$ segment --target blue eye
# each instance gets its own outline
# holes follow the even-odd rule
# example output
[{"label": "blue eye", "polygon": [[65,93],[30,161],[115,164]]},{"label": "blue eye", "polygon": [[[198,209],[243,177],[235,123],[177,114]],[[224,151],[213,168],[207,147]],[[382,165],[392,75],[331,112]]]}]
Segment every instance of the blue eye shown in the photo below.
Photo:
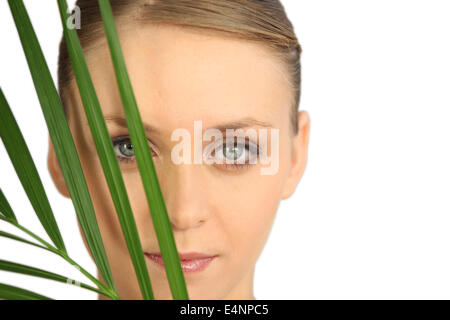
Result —
[{"label": "blue eye", "polygon": [[119,146],[118,148],[121,154],[125,156],[130,157],[134,156],[134,152],[133,145],[130,143],[122,143],[117,146]]},{"label": "blue eye", "polygon": [[[133,145],[129,137],[121,137],[113,139],[112,139],[114,151],[119,161],[129,163],[127,162],[132,162],[136,161],[135,158],[135,154]],[[151,147],[153,156],[155,155],[155,153]]]},{"label": "blue eye", "polygon": [[209,157],[213,159],[217,163],[221,164],[227,168],[237,169],[241,169],[248,168],[252,164],[254,164],[253,160],[255,160],[259,153],[259,148],[254,144],[247,141],[235,141],[233,142],[223,143],[223,142],[214,149],[212,153]]},{"label": "blue eye", "polygon": [[241,146],[235,145],[226,145],[225,143],[225,147],[223,149],[223,154],[226,159],[230,160],[234,160],[234,161],[240,158],[240,157],[245,151],[245,149],[240,145]]}]

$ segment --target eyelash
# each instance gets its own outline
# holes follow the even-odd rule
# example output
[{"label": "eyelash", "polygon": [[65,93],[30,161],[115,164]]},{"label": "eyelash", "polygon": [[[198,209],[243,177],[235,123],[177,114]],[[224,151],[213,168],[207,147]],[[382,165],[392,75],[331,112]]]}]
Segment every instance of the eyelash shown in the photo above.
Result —
[{"label": "eyelash", "polygon": [[[243,170],[248,169],[255,164],[247,163],[227,163],[225,162],[219,165],[228,170]],[[130,136],[122,136],[120,137],[112,138],[113,147],[116,152],[116,148],[121,145],[120,144],[124,142],[131,143]],[[124,163],[136,163],[135,156],[129,157],[123,156],[116,154],[121,152],[119,151],[115,153],[119,162]],[[250,149],[250,145],[247,139],[244,146],[246,153],[251,153]],[[253,145],[256,150],[256,156],[260,155],[259,154],[259,146],[256,144]],[[157,155],[151,147],[152,154],[153,156]],[[226,143],[222,143],[222,147],[226,147]],[[236,146],[236,141],[233,145]]]}]

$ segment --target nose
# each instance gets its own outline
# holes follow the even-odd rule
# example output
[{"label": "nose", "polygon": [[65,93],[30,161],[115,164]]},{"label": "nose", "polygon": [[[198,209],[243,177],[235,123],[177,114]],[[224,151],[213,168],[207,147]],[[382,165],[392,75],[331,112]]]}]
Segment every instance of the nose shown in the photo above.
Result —
[{"label": "nose", "polygon": [[199,227],[207,221],[208,217],[207,199],[206,195],[205,184],[202,180],[202,166],[191,164],[172,165],[165,176],[163,188],[164,197],[169,217],[174,231],[181,231]]}]

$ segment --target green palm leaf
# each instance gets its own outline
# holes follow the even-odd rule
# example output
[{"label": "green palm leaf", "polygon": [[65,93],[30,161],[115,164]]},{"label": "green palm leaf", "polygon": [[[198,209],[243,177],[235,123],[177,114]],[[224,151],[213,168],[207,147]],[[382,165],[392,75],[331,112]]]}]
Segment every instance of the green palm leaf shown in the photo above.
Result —
[{"label": "green palm leaf", "polygon": [[[16,227],[44,245],[37,244],[12,234],[6,232],[0,231],[0,237],[17,241],[34,246],[38,248],[46,250],[61,257],[72,265],[78,268],[81,273],[83,274],[99,287],[99,289],[94,288],[86,285],[81,286],[85,288],[99,293],[112,299],[116,300],[119,298],[116,294],[106,287],[97,279],[78,264],[68,256],[66,252],[61,251],[61,250],[51,246],[51,245],[42,239],[26,228],[13,221],[12,221],[7,218],[0,216],[0,220],[12,223]],[[39,277],[38,273],[34,275]]]},{"label": "green palm leaf", "polygon": [[53,300],[49,298],[39,294],[27,290],[12,286],[0,283],[0,299],[13,300]]},{"label": "green palm leaf", "polygon": [[126,67],[117,32],[111,7],[109,0],[99,0],[99,5],[112,58],[117,81],[126,116],[126,120],[137,161],[147,198],[166,271],[173,298],[177,300],[185,300],[189,299],[184,277],[179,257],[170,223],[153,162],[152,155],[150,151],[145,132]]},{"label": "green palm leaf", "polygon": [[24,265],[3,260],[0,259],[0,270],[12,272],[47,279],[78,286],[98,293],[103,294],[103,292],[93,287],[88,285],[68,278],[57,274],[40,269]]},{"label": "green palm leaf", "polygon": [[[0,216],[4,215],[3,216],[14,221],[17,221],[17,218],[16,218],[14,213],[1,189],[0,190]],[[0,95],[1,93],[1,88],[0,90]]]},{"label": "green palm leaf", "polygon": [[[0,114],[3,114],[0,118],[0,136],[10,157],[12,163],[26,193],[42,225],[57,248],[66,251],[65,246],[56,221],[40,178],[26,143],[4,95],[0,87]],[[3,194],[1,192],[0,197],[2,201],[1,207],[6,206],[4,211],[6,216],[13,213]]]},{"label": "green palm leaf", "polygon": [[74,29],[68,29],[66,22],[69,17],[67,4],[65,0],[58,0],[59,10],[61,15],[67,47],[82,100],[88,121],[97,150],[109,188],[118,216],[130,255],[134,266],[141,290],[144,299],[154,299],[151,285],[144,254],[133,214],[117,158],[114,151],[112,142],[108,132],[101,108],[88,69],[77,33]]},{"label": "green palm leaf", "polygon": [[[11,224],[26,234],[39,242],[40,244],[35,243],[12,234],[6,232],[0,231],[0,237],[1,237],[17,241],[34,246],[38,248],[46,250],[54,254],[58,255],[71,264],[78,268],[80,272],[88,278],[101,289],[97,291],[95,291],[100,293],[113,299],[118,299],[117,294],[104,286],[101,282],[88,272],[82,267],[72,259],[68,256],[67,252],[53,246],[49,243],[29,230],[25,227],[21,225],[14,219],[6,217],[0,214],[0,219]],[[0,201],[0,207],[8,207],[14,217],[14,213],[7,200],[4,196]]]},{"label": "green palm leaf", "polygon": [[10,233],[2,231],[0,231],[0,237],[7,238],[27,244],[43,249],[47,250],[47,248],[38,244],[34,243],[23,238],[22,238]]},{"label": "green palm leaf", "polygon": [[9,5],[12,13],[27,60],[51,139],[69,192],[82,229],[96,264],[105,281],[110,288],[116,291],[94,210],[92,202],[71,132],[66,120],[61,102],[32,25],[22,0],[8,0]]}]

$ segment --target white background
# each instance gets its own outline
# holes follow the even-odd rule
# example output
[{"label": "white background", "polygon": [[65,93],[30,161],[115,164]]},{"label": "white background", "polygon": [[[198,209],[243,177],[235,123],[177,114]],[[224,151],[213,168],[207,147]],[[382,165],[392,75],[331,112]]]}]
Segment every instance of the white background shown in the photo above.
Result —
[{"label": "white background", "polygon": [[[300,108],[309,111],[312,120],[308,164],[305,174],[294,195],[281,203],[272,233],[257,266],[255,281],[255,295],[257,299],[435,299],[450,298],[450,70],[449,3],[443,0],[313,1],[283,0],[284,4],[303,48],[303,90]],[[71,202],[57,192],[50,178],[46,164],[48,144],[46,127],[12,18],[6,1],[0,1],[1,58],[0,63],[0,84],[16,116],[37,166],[71,255],[91,272],[96,271],[82,243]],[[56,64],[61,28],[55,1],[35,1],[27,0],[26,4],[53,75],[56,80]],[[21,221],[39,234],[43,234],[2,144],[0,148],[0,185]],[[11,241],[0,239],[0,258],[32,265],[80,279],[76,270],[68,269],[66,263],[56,257]],[[54,298],[95,299],[96,295],[84,290],[49,281],[0,272],[0,281],[30,289]],[[15,231],[2,222],[0,230]]]}]

